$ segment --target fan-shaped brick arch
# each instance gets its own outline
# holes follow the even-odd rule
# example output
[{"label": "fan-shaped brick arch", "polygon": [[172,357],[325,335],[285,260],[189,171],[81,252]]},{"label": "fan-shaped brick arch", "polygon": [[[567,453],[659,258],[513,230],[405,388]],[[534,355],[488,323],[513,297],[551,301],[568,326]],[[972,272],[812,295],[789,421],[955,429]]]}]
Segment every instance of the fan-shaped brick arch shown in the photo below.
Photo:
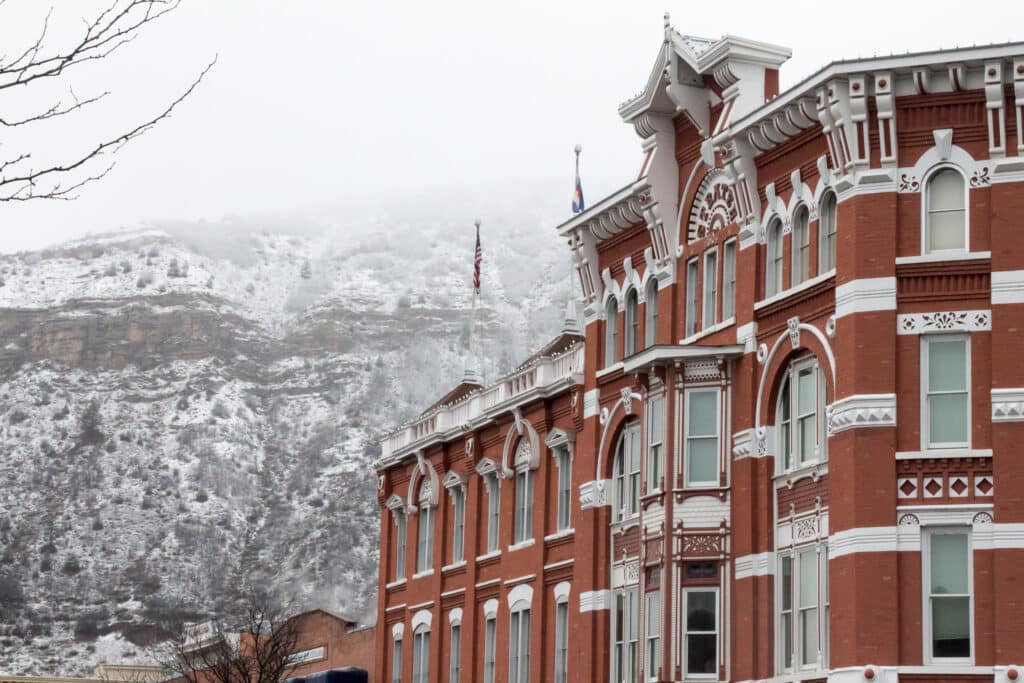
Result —
[{"label": "fan-shaped brick arch", "polygon": [[695,195],[690,212],[687,234],[687,242],[691,243],[699,239],[707,237],[737,221],[739,213],[733,189],[724,171],[720,169],[712,169],[703,179]]}]

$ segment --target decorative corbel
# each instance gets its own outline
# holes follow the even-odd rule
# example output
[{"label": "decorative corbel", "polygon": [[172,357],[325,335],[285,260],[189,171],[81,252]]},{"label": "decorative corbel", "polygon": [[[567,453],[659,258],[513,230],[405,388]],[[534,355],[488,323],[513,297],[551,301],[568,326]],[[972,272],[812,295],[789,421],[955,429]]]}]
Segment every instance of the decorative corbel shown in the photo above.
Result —
[{"label": "decorative corbel", "polygon": [[991,158],[1003,158],[1006,152],[1005,129],[1005,100],[1003,88],[1002,72],[1003,64],[997,61],[986,64],[984,77],[986,97],[986,115],[988,131],[989,153]]}]

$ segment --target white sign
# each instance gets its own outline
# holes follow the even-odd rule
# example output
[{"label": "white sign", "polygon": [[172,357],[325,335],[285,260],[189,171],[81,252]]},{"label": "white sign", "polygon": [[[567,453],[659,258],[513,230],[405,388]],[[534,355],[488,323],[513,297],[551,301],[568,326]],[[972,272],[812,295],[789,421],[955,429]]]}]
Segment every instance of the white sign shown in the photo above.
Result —
[{"label": "white sign", "polygon": [[300,664],[324,658],[325,656],[325,646],[318,646],[320,647],[294,653],[288,656],[288,663],[292,665]]}]

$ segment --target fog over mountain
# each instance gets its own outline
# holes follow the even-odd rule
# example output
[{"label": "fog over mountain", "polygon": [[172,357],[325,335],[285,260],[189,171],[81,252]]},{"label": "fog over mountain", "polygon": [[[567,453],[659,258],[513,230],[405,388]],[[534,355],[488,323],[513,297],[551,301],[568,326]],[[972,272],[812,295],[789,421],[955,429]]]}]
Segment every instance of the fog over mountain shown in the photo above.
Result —
[{"label": "fog over mountain", "polygon": [[478,327],[484,375],[491,380],[510,368],[561,328],[569,289],[568,254],[552,228],[565,211],[550,198],[516,204],[460,198],[406,198],[399,208],[381,205],[289,218],[232,218],[217,224],[156,224],[0,258],[0,578],[0,672],[80,674],[97,662],[140,659],[166,620],[201,618],[215,613],[229,589],[245,577],[274,581],[303,606],[322,606],[371,619],[374,608],[379,518],[372,465],[382,432],[413,416],[461,378],[465,363],[474,215],[483,214],[483,298]]}]

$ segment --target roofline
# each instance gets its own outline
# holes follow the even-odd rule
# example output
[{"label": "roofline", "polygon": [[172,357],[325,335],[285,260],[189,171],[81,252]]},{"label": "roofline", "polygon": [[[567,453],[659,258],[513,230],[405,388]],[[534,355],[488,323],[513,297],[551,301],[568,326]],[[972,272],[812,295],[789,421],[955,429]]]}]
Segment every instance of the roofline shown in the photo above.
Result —
[{"label": "roofline", "polygon": [[591,220],[605,211],[613,207],[620,202],[632,196],[636,190],[638,184],[646,185],[646,179],[639,181],[631,181],[619,189],[605,196],[594,205],[582,212],[573,216],[555,227],[559,235],[565,235],[575,228]]},{"label": "roofline", "polygon": [[744,345],[708,345],[691,344],[687,345],[659,345],[651,347],[624,360],[623,365],[623,373],[631,373],[645,370],[650,367],[682,361],[710,358],[732,358],[742,356],[744,352]]},{"label": "roofline", "polygon": [[[857,74],[861,72],[893,70],[918,66],[927,66],[934,61],[961,61],[1007,59],[1017,54],[1024,56],[1024,42],[1017,41],[978,47],[928,51],[862,59],[837,60],[830,62],[820,69],[789,88],[772,100],[731,125],[730,132],[735,133],[744,129],[794,102],[814,88],[837,76]],[[1018,48],[1019,53],[1008,48]]]}]

